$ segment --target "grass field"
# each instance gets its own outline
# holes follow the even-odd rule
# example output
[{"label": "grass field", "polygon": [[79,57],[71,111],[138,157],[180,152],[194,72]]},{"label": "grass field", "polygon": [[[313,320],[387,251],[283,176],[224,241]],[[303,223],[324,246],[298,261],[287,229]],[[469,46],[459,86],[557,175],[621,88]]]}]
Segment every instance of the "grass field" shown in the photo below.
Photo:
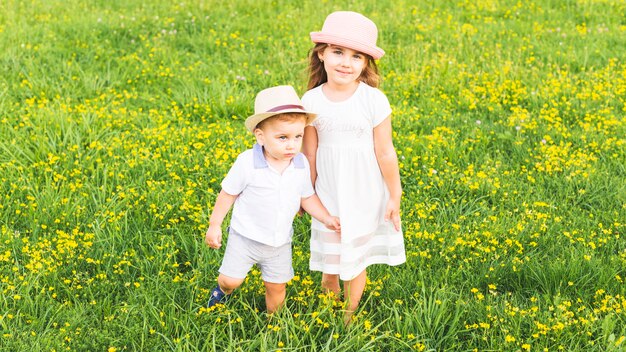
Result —
[{"label": "grass field", "polygon": [[[7,1],[0,2],[0,348],[5,351],[510,351],[625,351],[626,340],[626,4],[623,0],[469,1],[324,1],[267,0],[253,1]],[[294,262],[297,277],[288,286],[286,309],[269,318],[264,312],[263,286],[257,269],[227,305],[211,311],[204,308],[224,251],[212,251],[202,243],[211,209],[222,179],[236,156],[254,143],[242,122],[252,111],[255,92],[272,85],[290,84],[304,94],[309,32],[320,29],[326,15],[335,10],[358,10],[374,20],[380,29],[379,45],[388,53],[380,61],[384,90],[393,106],[394,141],[399,154],[404,192],[402,213],[408,261],[399,267],[372,266],[362,305],[350,330],[343,327],[341,309],[320,293],[320,274],[308,271],[308,218],[295,221]]]}]

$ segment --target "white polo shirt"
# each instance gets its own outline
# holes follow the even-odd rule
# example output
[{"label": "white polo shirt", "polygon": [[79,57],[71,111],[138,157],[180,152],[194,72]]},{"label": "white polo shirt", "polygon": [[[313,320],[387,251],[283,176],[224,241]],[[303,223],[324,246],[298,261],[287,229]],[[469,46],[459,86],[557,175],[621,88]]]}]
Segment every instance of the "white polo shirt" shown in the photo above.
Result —
[{"label": "white polo shirt", "polygon": [[238,233],[252,240],[275,247],[290,243],[293,231],[292,226],[293,219],[300,208],[301,199],[310,197],[315,193],[311,184],[309,163],[301,152],[293,158],[289,166],[280,174],[267,163],[261,146],[255,144],[253,148],[240,154],[221,184],[223,190],[230,195],[238,195],[233,208],[230,225]]}]

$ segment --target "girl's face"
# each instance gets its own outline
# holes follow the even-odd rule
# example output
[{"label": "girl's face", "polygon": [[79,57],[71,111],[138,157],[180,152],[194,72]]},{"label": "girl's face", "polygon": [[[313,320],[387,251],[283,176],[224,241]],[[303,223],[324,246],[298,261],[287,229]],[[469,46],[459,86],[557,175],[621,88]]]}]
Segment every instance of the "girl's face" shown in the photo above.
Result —
[{"label": "girl's face", "polygon": [[365,54],[353,50],[348,48],[334,45],[328,45],[323,51],[318,54],[319,59],[323,61],[324,68],[327,74],[329,84],[334,85],[343,86],[357,84],[361,74],[367,65],[368,60]]}]

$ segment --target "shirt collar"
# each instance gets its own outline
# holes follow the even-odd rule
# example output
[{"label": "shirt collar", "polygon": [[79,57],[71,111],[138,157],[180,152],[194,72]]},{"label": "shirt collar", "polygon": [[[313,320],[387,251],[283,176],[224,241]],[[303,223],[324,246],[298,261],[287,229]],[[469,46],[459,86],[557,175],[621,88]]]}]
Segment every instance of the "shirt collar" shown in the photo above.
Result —
[{"label": "shirt collar", "polygon": [[303,155],[304,154],[299,153],[298,152],[292,160],[293,163],[295,168],[300,169],[306,168],[305,167],[304,163],[305,161]]},{"label": "shirt collar", "polygon": [[[269,166],[263,152],[263,148],[256,142],[253,147],[253,154],[254,168],[257,169],[265,168],[269,167]],[[305,168],[304,162],[305,162],[303,155],[298,152],[292,160],[292,162],[295,168],[301,169]]]}]

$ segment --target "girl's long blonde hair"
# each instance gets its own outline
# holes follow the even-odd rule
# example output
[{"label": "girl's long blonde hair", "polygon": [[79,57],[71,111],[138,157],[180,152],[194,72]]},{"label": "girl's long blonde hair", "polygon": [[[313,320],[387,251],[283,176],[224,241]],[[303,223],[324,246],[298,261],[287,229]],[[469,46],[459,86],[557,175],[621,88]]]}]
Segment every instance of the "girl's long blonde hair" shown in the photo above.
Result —
[{"label": "girl's long blonde hair", "polygon": [[[325,43],[318,43],[310,50],[309,59],[309,63],[308,67],[309,79],[307,90],[309,90],[321,85],[328,80],[326,72],[323,63],[319,58],[319,54],[326,49],[329,45]],[[367,58],[367,63],[360,76],[359,80],[373,87],[377,88],[380,83],[380,78],[377,65],[373,58],[366,54],[362,54]]]}]

